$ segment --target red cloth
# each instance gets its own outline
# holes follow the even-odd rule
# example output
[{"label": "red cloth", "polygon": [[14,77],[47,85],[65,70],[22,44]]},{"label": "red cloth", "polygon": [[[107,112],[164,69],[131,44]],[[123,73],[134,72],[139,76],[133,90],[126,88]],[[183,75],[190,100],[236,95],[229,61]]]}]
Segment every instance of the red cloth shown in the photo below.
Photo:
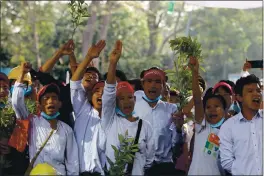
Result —
[{"label": "red cloth", "polygon": [[105,85],[105,82],[103,81],[99,81],[101,82],[97,82],[94,86],[92,90],[92,93],[95,93],[96,89],[102,87],[106,86]]},{"label": "red cloth", "polygon": [[228,88],[233,95],[233,92],[232,87],[228,84],[224,82],[220,82],[216,84],[215,85],[213,89],[213,93],[215,93],[216,89],[223,86]]},{"label": "red cloth", "polygon": [[122,81],[118,83],[117,88],[117,93],[116,93],[118,97],[120,94],[120,93],[125,92],[134,94],[134,90],[132,86],[127,82],[126,81]]},{"label": "red cloth", "polygon": [[143,79],[152,78],[158,78],[156,77],[162,78],[160,79],[164,81],[165,79],[165,73],[161,70],[155,69],[151,69],[147,71],[144,73]]},{"label": "red cloth", "polygon": [[40,101],[40,97],[46,92],[47,88],[55,87],[53,88],[57,89],[57,92],[60,93],[60,89],[56,84],[52,83],[50,84],[49,84],[45,86],[42,87],[39,91],[37,95],[37,101]]}]

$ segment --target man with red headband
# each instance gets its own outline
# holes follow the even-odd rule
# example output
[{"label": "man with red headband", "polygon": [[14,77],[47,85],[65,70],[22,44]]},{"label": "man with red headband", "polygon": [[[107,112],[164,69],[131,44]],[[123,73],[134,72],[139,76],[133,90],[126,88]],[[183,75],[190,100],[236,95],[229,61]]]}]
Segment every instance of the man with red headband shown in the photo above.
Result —
[{"label": "man with red headband", "polygon": [[[172,148],[177,141],[183,135],[181,130],[178,126],[174,124],[172,118],[172,114],[177,111],[177,105],[169,103],[161,100],[162,96],[161,95],[164,88],[166,79],[165,74],[162,70],[156,67],[145,70],[142,74],[142,85],[145,93],[139,92],[135,92],[137,99],[135,106],[135,115],[141,117],[152,125],[155,144],[154,143],[155,148],[154,155],[155,153],[154,165],[149,171],[149,175],[162,174],[168,174],[172,175],[175,174],[175,166],[172,161]],[[176,131],[176,126],[178,127]]]},{"label": "man with red headband", "polygon": [[[41,88],[38,93],[37,98],[41,112],[40,115],[34,115],[30,120],[29,150],[30,162],[34,161],[33,166],[34,167],[38,164],[42,163],[46,163],[53,167],[56,171],[57,175],[79,175],[79,169],[78,150],[76,141],[74,135],[73,131],[68,125],[61,121],[56,118],[59,116],[59,108],[61,107],[60,94],[60,90],[58,86],[54,84],[50,84]],[[30,63],[21,63],[21,73],[16,81],[14,86],[14,90],[12,96],[12,105],[16,114],[16,118],[27,118],[29,114],[25,106],[24,97],[24,90],[23,77],[30,71],[31,67]],[[39,156],[37,153],[40,151]],[[35,162],[33,158],[36,158]]]},{"label": "man with red headband", "polygon": [[75,121],[74,130],[77,142],[79,154],[80,171],[80,175],[84,176],[87,175],[104,175],[105,157],[104,150],[105,152],[105,135],[100,123],[101,121],[102,99],[103,90],[104,86],[104,81],[96,82],[92,90],[92,97],[90,102],[89,99],[86,95],[86,91],[87,91],[82,83],[83,78],[87,67],[95,57],[96,59],[105,46],[105,41],[101,40],[95,45],[89,48],[88,52],[84,60],[80,63],[72,77],[70,82],[71,92],[71,99],[75,116]]},{"label": "man with red headband", "polygon": [[[114,49],[110,55],[110,59],[108,71],[107,78],[105,85],[103,97],[103,108],[102,112],[103,116],[102,121],[102,125],[105,131],[107,136],[106,147],[106,155],[115,163],[115,152],[112,147],[112,145],[118,147],[119,149],[120,145],[118,134],[125,135],[126,131],[128,131],[128,136],[135,139],[135,141],[138,141],[139,151],[140,152],[136,152],[132,164],[127,164],[125,172],[129,175],[144,175],[145,169],[150,167],[154,157],[154,144],[152,138],[152,129],[149,123],[140,119],[140,117],[134,115],[134,106],[135,104],[134,91],[131,85],[127,82],[119,82],[117,85],[116,75],[115,75],[117,63],[121,55],[122,47],[121,41],[117,41]],[[107,168],[109,169],[109,164],[107,164]]]}]

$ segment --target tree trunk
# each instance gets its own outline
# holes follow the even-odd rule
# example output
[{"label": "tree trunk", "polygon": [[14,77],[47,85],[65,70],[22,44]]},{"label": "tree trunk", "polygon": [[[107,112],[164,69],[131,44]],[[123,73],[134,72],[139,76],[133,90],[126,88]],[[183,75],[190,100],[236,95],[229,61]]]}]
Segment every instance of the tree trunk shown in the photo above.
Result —
[{"label": "tree trunk", "polygon": [[158,24],[156,24],[157,13],[158,11],[159,3],[161,2],[155,1],[150,1],[149,4],[149,9],[150,13],[148,15],[148,19],[147,21],[150,34],[149,35],[149,48],[147,53],[149,57],[150,56],[152,55],[156,52],[157,46],[158,28]]},{"label": "tree trunk", "polygon": [[[104,14],[102,21],[102,23],[100,29],[100,39],[105,40],[107,39],[107,36],[109,24],[111,20],[111,14],[109,12],[111,8],[111,7],[114,3],[115,2],[107,1],[107,3],[105,5],[105,10],[106,14]],[[100,70],[101,72],[105,72],[107,68],[107,62],[108,64],[107,58],[107,54],[105,53],[104,52],[101,56],[101,63]],[[107,47],[106,45],[105,49],[106,47]],[[105,51],[107,50],[103,50]]]},{"label": "tree trunk", "polygon": [[[92,2],[89,8],[89,13],[92,15],[88,19],[85,31],[84,30],[83,35],[82,52],[83,57],[84,59],[86,55],[89,47],[90,46],[92,45],[92,40],[95,32],[96,26],[96,21],[97,17],[96,10],[97,10],[100,3],[99,1],[92,1]],[[98,68],[98,64],[96,65],[94,66]]]}]

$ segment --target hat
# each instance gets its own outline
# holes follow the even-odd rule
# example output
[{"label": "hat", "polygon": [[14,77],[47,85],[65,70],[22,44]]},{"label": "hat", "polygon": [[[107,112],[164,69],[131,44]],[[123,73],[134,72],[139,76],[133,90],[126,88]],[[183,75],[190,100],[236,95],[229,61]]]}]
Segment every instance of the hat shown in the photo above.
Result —
[{"label": "hat", "polygon": [[224,87],[228,88],[230,91],[232,95],[233,93],[232,87],[228,84],[224,82],[220,82],[216,84],[215,85],[213,88],[212,92],[215,93],[216,89],[223,86]]},{"label": "hat", "polygon": [[[18,77],[21,73],[21,66],[18,66],[14,68],[9,72],[8,77],[9,81],[10,80],[12,79],[17,80]],[[30,73],[26,73],[28,74],[25,74],[23,81],[27,81],[30,86],[32,84],[31,77]]]},{"label": "hat", "polygon": [[43,96],[47,93],[52,93],[52,92],[57,94],[59,98],[60,94],[60,89],[56,84],[52,83],[47,85],[46,85],[42,87],[39,91],[37,95],[37,100],[40,101],[42,96]]},{"label": "hat", "polygon": [[50,165],[46,163],[41,163],[39,164],[38,164],[34,167],[30,173],[30,175],[57,175],[56,170]]},{"label": "hat", "polygon": [[122,81],[118,83],[117,88],[116,95],[118,96],[121,94],[119,93],[125,92],[134,94],[134,90],[132,86],[131,87],[131,83],[130,85],[129,83],[125,81]]}]

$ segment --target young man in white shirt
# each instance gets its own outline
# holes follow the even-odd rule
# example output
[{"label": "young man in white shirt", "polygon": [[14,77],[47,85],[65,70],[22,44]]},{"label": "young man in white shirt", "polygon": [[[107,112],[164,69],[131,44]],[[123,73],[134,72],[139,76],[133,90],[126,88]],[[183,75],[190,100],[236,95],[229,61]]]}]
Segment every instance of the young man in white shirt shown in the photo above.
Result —
[{"label": "young man in white shirt", "polygon": [[181,129],[176,130],[176,126],[173,122],[172,115],[173,113],[177,112],[177,105],[169,103],[161,100],[162,96],[161,95],[164,88],[166,79],[165,74],[162,70],[156,67],[153,67],[141,73],[142,80],[142,84],[144,91],[138,91],[134,93],[137,99],[135,106],[135,115],[140,117],[144,120],[148,121],[151,125],[153,129],[153,133],[155,150],[154,152],[155,154],[154,163],[152,167],[148,172],[149,175],[158,174],[175,174],[175,166],[172,161],[172,148],[177,139],[182,139],[177,137],[177,135],[183,135]]},{"label": "young man in white shirt", "polygon": [[[12,96],[12,105],[16,114],[16,118],[30,118],[29,153],[31,163],[34,157],[37,156],[33,166],[34,167],[38,164],[42,163],[46,163],[53,167],[56,171],[57,175],[79,175],[79,169],[78,150],[77,145],[72,129],[65,123],[55,118],[59,117],[59,109],[61,106],[60,95],[60,91],[58,86],[54,84],[50,84],[42,87],[38,94],[37,98],[39,103],[39,107],[41,112],[40,115],[34,115],[31,119],[25,105],[24,96],[24,88],[23,79],[25,75],[30,71],[31,67],[30,63],[21,63],[21,73],[16,81],[14,86],[14,90]],[[44,144],[44,147],[38,156],[36,154]],[[50,139],[47,138],[51,135]],[[44,142],[48,139],[47,143]]]},{"label": "young man in white shirt", "polygon": [[262,126],[263,122],[263,111],[260,109],[262,98],[260,85],[259,78],[252,74],[245,77],[241,77],[236,83],[235,89],[236,97],[238,101],[241,108],[241,112],[226,121],[221,127],[219,135],[220,139],[220,151],[221,165],[225,170],[233,175],[263,175],[263,159],[262,161],[263,145],[262,137],[263,135],[263,130]]},{"label": "young man in white shirt", "polygon": [[90,102],[86,92],[85,86],[82,82],[86,69],[93,59],[98,57],[105,45],[105,41],[100,40],[96,45],[89,48],[88,52],[85,58],[79,65],[73,75],[70,82],[71,94],[71,99],[75,116],[76,118],[75,122],[74,131],[76,138],[79,151],[80,175],[84,176],[89,175],[104,175],[105,157],[105,142],[106,140],[104,132],[101,126],[102,95],[103,94],[104,82],[97,82],[92,89],[91,102]]}]

